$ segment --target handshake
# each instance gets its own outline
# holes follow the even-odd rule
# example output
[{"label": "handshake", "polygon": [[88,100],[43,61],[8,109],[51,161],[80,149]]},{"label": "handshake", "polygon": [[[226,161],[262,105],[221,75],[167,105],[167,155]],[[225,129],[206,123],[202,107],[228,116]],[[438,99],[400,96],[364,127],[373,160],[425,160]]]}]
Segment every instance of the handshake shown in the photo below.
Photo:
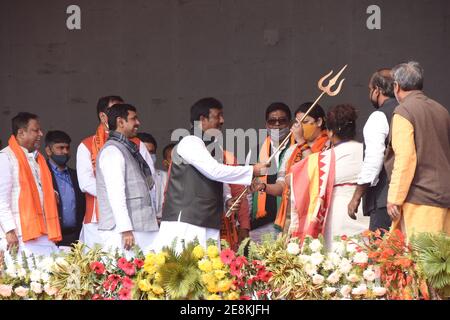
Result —
[{"label": "handshake", "polygon": [[264,176],[268,174],[269,166],[270,168],[270,163],[256,163],[253,167],[253,176],[255,177]]}]

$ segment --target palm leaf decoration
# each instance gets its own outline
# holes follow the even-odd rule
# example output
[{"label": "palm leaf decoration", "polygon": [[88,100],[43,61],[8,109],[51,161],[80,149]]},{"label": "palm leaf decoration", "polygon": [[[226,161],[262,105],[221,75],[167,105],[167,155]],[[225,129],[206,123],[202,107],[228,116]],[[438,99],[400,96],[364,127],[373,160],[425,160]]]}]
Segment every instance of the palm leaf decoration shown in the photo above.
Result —
[{"label": "palm leaf decoration", "polygon": [[450,297],[450,237],[443,233],[438,234],[426,233],[420,233],[412,238],[411,243],[412,243],[412,247],[418,255],[418,264],[428,283],[432,288],[436,289],[439,293],[445,297]]},{"label": "palm leaf decoration", "polygon": [[173,244],[171,247],[166,247],[162,250],[166,253],[166,262],[163,268],[160,269],[162,285],[167,295],[167,299],[198,299],[202,297],[203,287],[200,277],[200,272],[197,266],[197,260],[193,257],[192,252],[197,243],[189,243],[181,253],[177,253]]}]

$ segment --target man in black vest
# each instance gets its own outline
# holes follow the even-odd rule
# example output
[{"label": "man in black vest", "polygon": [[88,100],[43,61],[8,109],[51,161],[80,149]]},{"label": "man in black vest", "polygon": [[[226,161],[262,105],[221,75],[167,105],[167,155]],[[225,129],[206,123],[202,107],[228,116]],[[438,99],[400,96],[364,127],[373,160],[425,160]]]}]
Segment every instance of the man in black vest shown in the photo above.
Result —
[{"label": "man in black vest", "polygon": [[[257,164],[253,166],[229,166],[223,164],[222,149],[218,144],[216,138],[224,122],[223,109],[221,102],[213,98],[205,98],[198,101],[191,107],[190,116],[192,128],[191,134],[182,138],[172,152],[172,161],[162,214],[162,220],[158,237],[155,242],[159,247],[170,246],[175,238],[178,240],[177,250],[181,250],[181,241],[188,242],[196,239],[205,247],[207,239],[220,240],[221,217],[224,210],[223,191],[223,184],[250,185],[253,177],[265,174],[267,168],[266,164]],[[227,208],[231,205],[232,201],[227,201]]]},{"label": "man in black vest", "polygon": [[50,131],[46,134],[45,141],[45,150],[48,157],[48,166],[52,175],[53,184],[57,198],[58,211],[63,239],[56,245],[63,246],[69,246],[73,243],[79,240],[85,209],[85,197],[79,187],[76,170],[71,168],[66,165],[70,157],[70,147],[71,139],[69,135],[62,131]]},{"label": "man in black vest", "polygon": [[383,164],[385,151],[388,141],[389,129],[394,109],[398,104],[394,94],[394,81],[392,77],[390,69],[381,69],[374,73],[369,82],[369,98],[373,106],[376,110],[371,114],[366,123],[363,129],[365,149],[363,166],[358,179],[358,185],[348,206],[348,214],[352,219],[356,219],[355,215],[363,195],[363,209],[364,215],[370,216],[370,224],[369,229],[373,231],[380,229],[388,230],[391,224],[391,220],[386,210],[388,187],[387,176]]}]

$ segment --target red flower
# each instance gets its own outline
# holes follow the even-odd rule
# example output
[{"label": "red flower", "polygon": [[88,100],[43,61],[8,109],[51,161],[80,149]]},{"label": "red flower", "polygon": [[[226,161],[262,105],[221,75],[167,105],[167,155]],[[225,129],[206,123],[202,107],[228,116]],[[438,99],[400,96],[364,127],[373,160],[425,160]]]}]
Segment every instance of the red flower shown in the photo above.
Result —
[{"label": "red flower", "polygon": [[242,267],[244,265],[248,265],[248,262],[245,256],[238,256],[235,260],[235,261],[237,265],[237,266]]},{"label": "red flower", "polygon": [[222,251],[220,255],[222,262],[227,265],[231,265],[230,264],[233,260],[235,258],[235,254],[233,250],[229,249],[226,249]]},{"label": "red flower", "polygon": [[264,282],[268,282],[271,278],[273,274],[271,273],[273,272],[262,271],[258,271],[257,277],[262,281]]},{"label": "red flower", "polygon": [[92,300],[103,300],[103,297],[101,295],[97,294],[95,294],[94,296],[93,294]]},{"label": "red flower", "polygon": [[114,291],[116,288],[121,278],[120,276],[115,274],[110,274],[107,279],[104,281],[103,286],[106,290]]},{"label": "red flower", "polygon": [[345,241],[346,239],[347,241],[347,236],[346,235],[342,235],[341,238],[341,240]]},{"label": "red flower", "polygon": [[120,289],[118,293],[119,295],[119,300],[130,300],[131,298],[131,290],[125,288],[121,288],[123,289]]},{"label": "red flower", "polygon": [[123,268],[128,262],[126,258],[123,257],[119,259],[118,260],[117,264],[119,268],[123,270]]},{"label": "red flower", "polygon": [[240,300],[251,300],[251,297],[246,295],[242,296],[241,295]]},{"label": "red flower", "polygon": [[242,277],[241,266],[238,266],[234,260],[230,265],[230,273],[232,276],[236,276],[236,277],[240,278]]},{"label": "red flower", "polygon": [[100,262],[92,262],[90,265],[91,270],[95,272],[96,274],[100,275],[105,273],[105,266]]},{"label": "red flower", "polygon": [[261,261],[257,260],[253,260],[252,262],[253,266],[258,266],[262,264]]},{"label": "red flower", "polygon": [[144,263],[145,262],[141,259],[135,258],[134,261],[134,263],[138,269],[141,269],[143,267]]},{"label": "red flower", "polygon": [[128,289],[132,289],[134,285],[133,281],[128,277],[126,276],[122,278],[122,284],[123,288]]}]

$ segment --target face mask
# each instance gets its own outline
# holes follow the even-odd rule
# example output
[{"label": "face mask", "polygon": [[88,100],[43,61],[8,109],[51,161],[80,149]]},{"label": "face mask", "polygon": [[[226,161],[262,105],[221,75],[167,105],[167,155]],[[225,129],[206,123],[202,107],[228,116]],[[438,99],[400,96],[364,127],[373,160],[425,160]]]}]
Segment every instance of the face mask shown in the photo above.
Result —
[{"label": "face mask", "polygon": [[304,139],[307,141],[311,141],[317,128],[318,127],[314,124],[308,123],[302,123],[303,133]]},{"label": "face mask", "polygon": [[154,166],[156,164],[156,160],[157,160],[156,154],[152,154],[150,155],[152,159]]},{"label": "face mask", "polygon": [[281,143],[283,139],[287,136],[290,130],[288,127],[287,128],[277,129],[268,129],[268,132],[272,141],[278,142]]},{"label": "face mask", "polygon": [[71,156],[65,155],[52,155],[51,158],[58,166],[65,166],[68,161],[69,161],[70,157]]}]

